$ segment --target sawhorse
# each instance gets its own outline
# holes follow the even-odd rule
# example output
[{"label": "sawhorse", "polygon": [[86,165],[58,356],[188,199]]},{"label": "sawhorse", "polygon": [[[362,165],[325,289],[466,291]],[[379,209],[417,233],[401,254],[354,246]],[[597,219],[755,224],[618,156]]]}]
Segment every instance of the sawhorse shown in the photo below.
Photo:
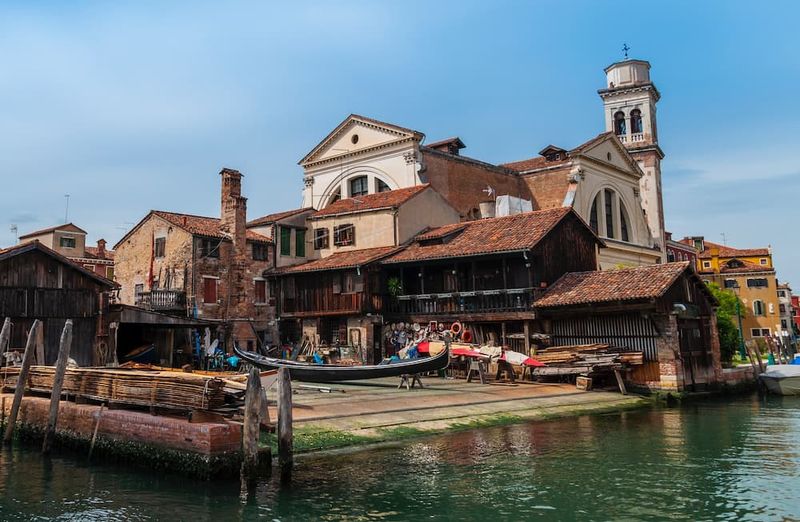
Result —
[{"label": "sawhorse", "polygon": [[470,367],[467,376],[467,382],[470,383],[474,375],[473,371],[477,374],[481,384],[486,384],[486,374],[488,370],[485,362],[478,360],[470,359]]},{"label": "sawhorse", "polygon": [[423,384],[421,380],[420,374],[401,374],[401,381],[397,388],[399,389],[405,386],[407,390],[413,389],[417,383],[420,388],[424,388]]}]

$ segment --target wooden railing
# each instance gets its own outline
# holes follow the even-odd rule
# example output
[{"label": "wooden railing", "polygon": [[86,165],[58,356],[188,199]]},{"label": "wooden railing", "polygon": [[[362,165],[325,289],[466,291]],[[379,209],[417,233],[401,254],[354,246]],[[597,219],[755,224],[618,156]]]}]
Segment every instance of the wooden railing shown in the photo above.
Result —
[{"label": "wooden railing", "polygon": [[388,306],[387,312],[399,315],[435,315],[487,313],[521,311],[529,311],[533,309],[533,303],[541,294],[541,290],[532,288],[518,288],[451,293],[444,293],[417,295],[402,295],[392,299],[387,298],[383,300]]},{"label": "wooden railing", "polygon": [[326,314],[349,313],[357,313],[364,311],[365,299],[363,293],[340,293],[336,294],[320,289],[316,291],[305,291],[293,297],[283,297],[280,310],[281,315]]},{"label": "wooden railing", "polygon": [[181,311],[186,310],[186,295],[184,291],[157,289],[149,292],[143,292],[136,295],[135,304],[143,308],[154,311]]}]

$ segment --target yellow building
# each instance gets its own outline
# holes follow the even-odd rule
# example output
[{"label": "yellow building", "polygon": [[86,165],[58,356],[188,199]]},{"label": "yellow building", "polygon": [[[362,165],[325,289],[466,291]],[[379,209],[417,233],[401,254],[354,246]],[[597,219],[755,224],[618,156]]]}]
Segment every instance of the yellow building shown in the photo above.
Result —
[{"label": "yellow building", "polygon": [[716,283],[721,287],[734,291],[739,297],[744,306],[745,313],[742,322],[744,338],[748,340],[773,335],[781,330],[776,273],[773,265],[771,248],[738,249],[706,241],[702,237],[685,238],[682,242],[691,245],[698,251],[697,270],[703,280]]}]

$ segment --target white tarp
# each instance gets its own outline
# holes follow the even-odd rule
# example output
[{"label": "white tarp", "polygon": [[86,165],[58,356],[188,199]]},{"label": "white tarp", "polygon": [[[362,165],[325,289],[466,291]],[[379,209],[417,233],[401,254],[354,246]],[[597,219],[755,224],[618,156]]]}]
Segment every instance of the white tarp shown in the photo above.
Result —
[{"label": "white tarp", "polygon": [[531,201],[508,195],[504,195],[496,197],[496,208],[495,217],[503,217],[533,211]]}]

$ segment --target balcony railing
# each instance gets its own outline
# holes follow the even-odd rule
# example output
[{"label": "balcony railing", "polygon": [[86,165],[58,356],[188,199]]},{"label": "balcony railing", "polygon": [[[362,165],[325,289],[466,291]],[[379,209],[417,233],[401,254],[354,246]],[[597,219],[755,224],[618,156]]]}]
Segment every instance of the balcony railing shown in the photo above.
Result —
[{"label": "balcony railing", "polygon": [[186,295],[184,291],[170,290],[162,290],[153,290],[149,292],[142,292],[136,295],[135,304],[140,307],[154,311],[186,311]]},{"label": "balcony railing", "polygon": [[388,312],[399,315],[439,315],[489,313],[502,312],[522,312],[532,310],[534,301],[541,296],[542,290],[537,288],[517,288],[450,293],[444,293],[413,295],[400,295],[393,299],[385,299],[384,302],[388,304]]},{"label": "balcony railing", "polygon": [[643,142],[644,140],[644,134],[642,133],[635,133],[630,135],[630,141],[633,143],[639,142]]}]

